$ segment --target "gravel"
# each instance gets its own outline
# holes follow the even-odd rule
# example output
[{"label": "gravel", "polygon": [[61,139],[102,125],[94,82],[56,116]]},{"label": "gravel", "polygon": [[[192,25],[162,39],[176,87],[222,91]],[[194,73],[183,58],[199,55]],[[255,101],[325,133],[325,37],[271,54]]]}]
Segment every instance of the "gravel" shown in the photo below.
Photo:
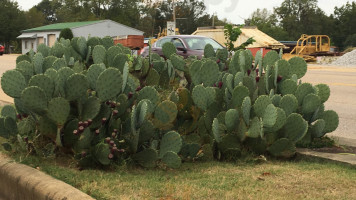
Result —
[{"label": "gravel", "polygon": [[356,50],[354,50],[350,52],[345,54],[337,59],[337,60],[332,63],[332,65],[342,66],[355,67],[356,67]]}]

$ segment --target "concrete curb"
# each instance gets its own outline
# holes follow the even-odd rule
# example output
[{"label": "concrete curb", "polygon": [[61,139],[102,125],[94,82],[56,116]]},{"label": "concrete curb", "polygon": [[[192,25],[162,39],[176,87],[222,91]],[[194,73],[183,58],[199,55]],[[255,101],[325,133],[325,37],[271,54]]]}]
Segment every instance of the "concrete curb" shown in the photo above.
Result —
[{"label": "concrete curb", "polygon": [[351,165],[356,167],[356,156],[352,154],[342,154],[328,153],[313,151],[308,149],[304,149],[298,148],[296,152],[304,156],[306,156],[320,158],[329,160],[337,162]]},{"label": "concrete curb", "polygon": [[16,163],[6,158],[0,158],[0,190],[1,198],[12,200],[12,199],[31,200],[93,200],[93,198],[75,188],[44,173],[25,165]]}]

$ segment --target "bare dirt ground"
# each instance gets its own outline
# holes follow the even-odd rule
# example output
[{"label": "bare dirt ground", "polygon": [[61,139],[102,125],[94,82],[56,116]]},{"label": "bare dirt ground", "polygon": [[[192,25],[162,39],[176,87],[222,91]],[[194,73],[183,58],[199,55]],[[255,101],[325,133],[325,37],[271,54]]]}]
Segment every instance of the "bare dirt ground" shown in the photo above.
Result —
[{"label": "bare dirt ground", "polygon": [[[12,69],[14,69],[16,65],[16,58],[20,55],[16,54],[12,54],[10,55],[4,54],[6,55],[0,56],[0,77],[6,71]],[[6,104],[13,103],[13,99],[5,94],[2,90],[1,88],[0,91],[0,106],[2,106]]]},{"label": "bare dirt ground", "polygon": [[[325,83],[329,85],[331,90],[331,95],[329,99],[326,103],[326,109],[330,109],[334,110],[339,114],[340,122],[338,129],[329,135],[334,136],[353,139],[356,139],[356,67],[346,67],[323,65],[316,65],[312,64],[308,66],[309,69],[306,75],[302,80],[306,82],[310,82],[314,85],[320,83]],[[15,68],[16,63],[17,53],[12,55],[6,55],[0,56],[0,76],[6,71]],[[13,99],[5,94],[0,87],[0,106],[6,104],[13,103]]]}]

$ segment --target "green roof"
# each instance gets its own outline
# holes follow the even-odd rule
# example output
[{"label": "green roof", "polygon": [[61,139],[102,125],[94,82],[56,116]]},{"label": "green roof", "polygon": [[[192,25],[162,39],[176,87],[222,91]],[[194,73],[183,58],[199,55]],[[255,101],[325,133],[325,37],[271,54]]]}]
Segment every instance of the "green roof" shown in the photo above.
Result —
[{"label": "green roof", "polygon": [[78,22],[74,22],[60,23],[43,26],[29,29],[21,31],[24,32],[37,32],[44,31],[61,30],[67,28],[72,28],[79,27],[87,25],[94,24],[98,22],[103,21],[104,20],[100,20],[96,21],[92,21]]}]

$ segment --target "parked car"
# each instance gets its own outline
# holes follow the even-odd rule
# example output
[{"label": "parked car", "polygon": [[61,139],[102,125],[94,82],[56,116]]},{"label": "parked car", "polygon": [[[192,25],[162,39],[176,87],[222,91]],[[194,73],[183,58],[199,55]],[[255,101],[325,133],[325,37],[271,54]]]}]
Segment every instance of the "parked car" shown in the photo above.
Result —
[{"label": "parked car", "polygon": [[4,54],[5,48],[4,46],[0,44],[0,56]]},{"label": "parked car", "polygon": [[[223,46],[213,39],[207,37],[194,35],[173,35],[175,36],[170,36],[162,37],[162,38],[158,40],[153,44],[151,49],[152,53],[156,53],[164,58],[163,54],[162,49],[163,44],[167,42],[171,42],[176,46],[177,50],[177,54],[182,56],[186,58],[190,56],[197,56],[200,60],[204,54],[204,49],[206,44],[211,44],[215,50],[224,48]],[[148,56],[149,47],[145,47],[141,52],[141,55],[144,57]]]}]

